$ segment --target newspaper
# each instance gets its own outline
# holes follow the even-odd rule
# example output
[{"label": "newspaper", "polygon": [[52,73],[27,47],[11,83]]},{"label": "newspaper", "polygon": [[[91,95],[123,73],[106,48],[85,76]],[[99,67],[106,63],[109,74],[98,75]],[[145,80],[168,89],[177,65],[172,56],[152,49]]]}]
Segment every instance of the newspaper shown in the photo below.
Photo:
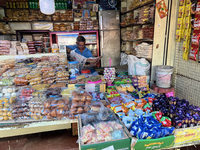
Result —
[{"label": "newspaper", "polygon": [[71,50],[70,56],[72,60],[80,62],[79,63],[79,67],[81,70],[84,69],[91,68],[95,66],[100,60],[103,56],[90,58],[87,58],[75,52],[75,50],[73,50],[72,52]]}]

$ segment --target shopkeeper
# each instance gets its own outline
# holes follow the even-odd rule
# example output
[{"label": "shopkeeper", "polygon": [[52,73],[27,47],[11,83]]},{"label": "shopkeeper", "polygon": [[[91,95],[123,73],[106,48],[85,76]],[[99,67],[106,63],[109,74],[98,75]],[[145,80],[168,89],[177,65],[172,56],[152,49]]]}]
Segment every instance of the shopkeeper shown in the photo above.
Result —
[{"label": "shopkeeper", "polygon": [[[89,58],[93,57],[92,54],[92,53],[85,45],[85,41],[86,41],[84,37],[82,36],[78,36],[76,40],[76,45],[68,45],[66,46],[66,50],[68,55],[68,59],[69,59],[71,51],[74,51],[79,54],[87,58]],[[98,75],[99,74],[95,71],[96,70],[92,68],[90,69],[92,74],[94,75]]]},{"label": "shopkeeper", "polygon": [[93,57],[91,51],[86,47],[85,46],[85,38],[83,36],[79,36],[78,35],[77,40],[76,44],[78,45],[67,45],[67,48],[66,49],[69,56],[71,54],[69,53],[73,50],[75,50],[75,52],[87,58]]}]

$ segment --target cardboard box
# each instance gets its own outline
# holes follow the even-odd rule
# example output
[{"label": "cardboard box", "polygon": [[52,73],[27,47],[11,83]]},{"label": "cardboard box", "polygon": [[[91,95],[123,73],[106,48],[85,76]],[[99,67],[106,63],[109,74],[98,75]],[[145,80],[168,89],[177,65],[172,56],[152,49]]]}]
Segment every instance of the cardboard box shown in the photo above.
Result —
[{"label": "cardboard box", "polygon": [[131,139],[131,149],[136,150],[147,150],[162,149],[169,148],[174,146],[174,142],[175,136],[173,135],[167,136],[162,138],[154,139],[138,139],[134,137],[133,138],[131,134],[130,133],[129,131],[128,134]]},{"label": "cardboard box", "polygon": [[172,136],[162,137],[164,138],[152,139],[142,139],[142,140],[132,137],[131,142],[131,148],[135,150],[147,150],[162,149],[166,148],[173,147],[174,143],[174,139],[175,139],[174,135],[170,135]]},{"label": "cardboard box", "polygon": [[[122,124],[124,127],[124,131],[125,137],[123,139],[115,140],[107,142],[103,142],[94,144],[82,144],[80,139],[79,141],[79,149],[84,150],[99,150],[106,149],[106,148],[110,150],[130,150],[130,139],[127,133],[128,132],[126,128],[123,124],[122,122]],[[80,114],[78,117],[78,133],[80,137],[81,134],[82,124]]]},{"label": "cardboard box", "polygon": [[179,145],[181,146],[182,144],[186,144],[199,141],[200,139],[200,126],[195,126],[197,127],[190,127],[188,128],[176,129],[175,132],[174,136],[175,134],[174,146],[179,146]]}]

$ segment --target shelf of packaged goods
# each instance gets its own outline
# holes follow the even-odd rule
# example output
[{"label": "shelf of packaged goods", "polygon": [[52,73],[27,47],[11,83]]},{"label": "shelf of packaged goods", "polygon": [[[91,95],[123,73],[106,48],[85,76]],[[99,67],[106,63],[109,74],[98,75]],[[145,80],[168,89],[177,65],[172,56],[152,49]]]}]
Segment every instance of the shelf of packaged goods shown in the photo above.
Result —
[{"label": "shelf of packaged goods", "polygon": [[121,40],[124,42],[153,42],[153,40],[151,39],[140,39],[136,40]]},{"label": "shelf of packaged goods", "polygon": [[127,13],[131,12],[135,10],[143,7],[147,5],[149,5],[155,2],[156,2],[156,0],[152,0],[142,5],[136,7],[130,10],[123,12],[121,12],[121,15],[123,15]]},{"label": "shelf of packaged goods", "polygon": [[151,25],[154,25],[154,23],[146,23],[142,24],[130,24],[125,26],[121,26],[121,28],[131,27],[136,26]]},{"label": "shelf of packaged goods", "polygon": [[[21,9],[26,10],[40,10],[40,8],[5,8],[3,9],[8,9],[19,10],[23,10]],[[54,9],[57,10],[73,10],[71,9]]]},{"label": "shelf of packaged goods", "polygon": [[[0,122],[1,127],[0,128],[0,138],[2,138],[16,136],[30,134],[42,132],[51,131],[64,129],[68,129],[71,128],[71,123],[77,123],[77,120],[75,119],[67,119],[63,120],[47,121],[31,122],[27,121],[29,120],[23,121],[3,121],[8,123],[2,123]],[[3,124],[8,125],[4,127],[2,126]]]},{"label": "shelf of packaged goods", "polygon": [[58,21],[44,20],[38,20],[36,21],[3,21],[6,22],[34,22],[32,23],[37,22],[53,22],[51,23],[60,22],[75,22],[73,21]]},{"label": "shelf of packaged goods", "polygon": [[20,58],[18,59],[23,58],[38,57],[47,56],[54,56],[60,54],[58,53],[36,53],[36,54],[22,55],[0,55],[0,60],[13,59],[15,59]]}]

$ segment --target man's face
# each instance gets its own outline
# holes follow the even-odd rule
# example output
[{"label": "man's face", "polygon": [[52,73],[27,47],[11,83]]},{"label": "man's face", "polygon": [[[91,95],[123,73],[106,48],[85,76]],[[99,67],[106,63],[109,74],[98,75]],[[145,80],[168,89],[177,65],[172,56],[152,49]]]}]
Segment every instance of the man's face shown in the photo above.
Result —
[{"label": "man's face", "polygon": [[80,51],[83,51],[85,48],[85,42],[77,42],[77,46]]}]

